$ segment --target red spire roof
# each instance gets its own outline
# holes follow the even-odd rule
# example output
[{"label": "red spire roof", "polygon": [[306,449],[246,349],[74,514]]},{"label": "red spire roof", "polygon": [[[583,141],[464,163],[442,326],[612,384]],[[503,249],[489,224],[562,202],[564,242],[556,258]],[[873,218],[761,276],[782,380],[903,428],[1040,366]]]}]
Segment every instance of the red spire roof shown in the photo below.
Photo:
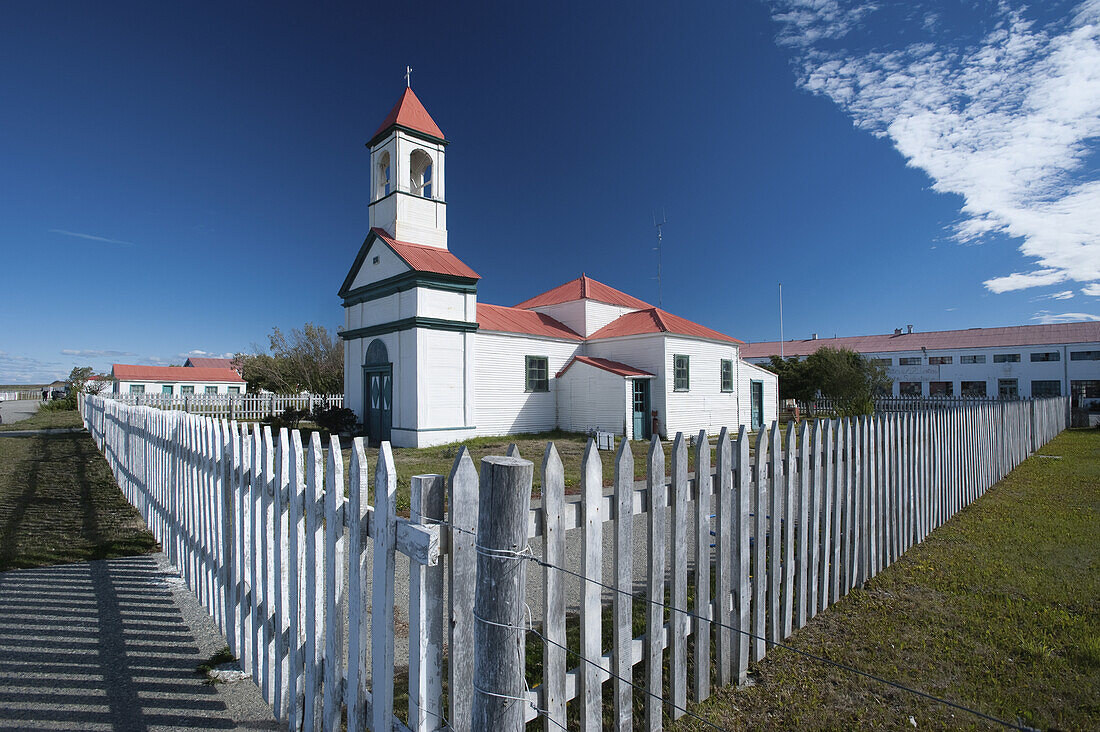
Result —
[{"label": "red spire roof", "polygon": [[430,246],[398,241],[394,239],[383,229],[375,227],[370,230],[382,240],[404,261],[415,271],[435,273],[475,279],[480,279],[480,275],[460,260],[448,250]]},{"label": "red spire roof", "polygon": [[429,114],[413,91],[407,87],[403,94],[374,134],[371,139],[371,143],[390,128],[397,125],[441,140],[445,140],[444,134]]},{"label": "red spire roof", "polygon": [[514,307],[527,309],[558,304],[583,299],[590,299],[609,304],[641,309],[653,308],[647,303],[582,274],[579,278],[568,282],[518,304]]}]

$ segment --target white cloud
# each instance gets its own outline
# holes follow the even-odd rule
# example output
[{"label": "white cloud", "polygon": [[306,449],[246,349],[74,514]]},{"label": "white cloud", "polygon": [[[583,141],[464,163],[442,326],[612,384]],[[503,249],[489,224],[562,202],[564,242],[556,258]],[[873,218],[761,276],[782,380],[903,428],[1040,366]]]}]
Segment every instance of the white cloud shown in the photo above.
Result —
[{"label": "white cloud", "polygon": [[1074,290],[1066,290],[1058,292],[1045,294],[1036,296],[1037,297],[1032,298],[1032,302],[1036,302],[1046,300],[1065,300],[1072,299],[1075,295]]},{"label": "white cloud", "polygon": [[1090,283],[1081,289],[1081,293],[1086,296],[1091,297],[1100,297],[1100,283]]},{"label": "white cloud", "polygon": [[87,349],[63,349],[59,352],[64,355],[92,358],[106,358],[135,357],[136,354],[129,352],[125,352],[113,350]]},{"label": "white cloud", "polygon": [[[899,49],[856,50],[839,47],[880,17],[875,6],[831,0],[773,0],[773,17],[780,22],[779,42],[795,49],[801,86],[831,99],[851,115],[856,127],[890,140],[910,165],[930,175],[933,191],[962,195],[961,219],[954,230],[957,241],[971,242],[996,233],[1021,238],[1020,252],[1034,262],[1034,269],[991,278],[983,284],[996,293],[1073,281],[1100,280],[1100,181],[1087,179],[1085,163],[1100,136],[1100,0],[1085,0],[1065,19],[1041,28],[1003,1],[994,12],[996,25],[975,43],[948,43],[945,34],[924,32],[933,42],[913,42]],[[912,28],[895,29],[919,34],[920,14],[910,14]]]},{"label": "white cloud", "polygon": [[49,229],[49,232],[79,238],[100,242],[118,244],[126,246],[135,246],[134,242],[116,239],[89,234],[58,229]]},{"label": "white cloud", "polygon": [[1039,321],[1042,324],[1050,324],[1085,321],[1100,322],[1100,316],[1087,313],[1067,313],[1055,314],[1048,311],[1039,311],[1030,319]]}]

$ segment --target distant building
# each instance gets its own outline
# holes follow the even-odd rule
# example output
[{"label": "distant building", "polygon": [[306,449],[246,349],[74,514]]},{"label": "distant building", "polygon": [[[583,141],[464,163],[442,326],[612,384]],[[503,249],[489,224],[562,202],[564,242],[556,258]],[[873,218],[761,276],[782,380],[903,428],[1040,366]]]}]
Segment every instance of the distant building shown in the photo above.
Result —
[{"label": "distant building", "polygon": [[190,366],[172,367],[113,364],[114,393],[179,395],[198,394],[238,394],[244,391],[245,381],[234,368],[211,368]]},{"label": "distant building", "polygon": [[477,302],[478,274],[448,250],[444,166],[446,139],[410,88],[406,91],[368,143],[371,153],[370,230],[339,292],[344,304],[345,405],[356,412],[373,440],[390,440],[397,446],[427,446],[475,437],[563,429],[573,431],[601,430],[635,439],[648,439],[654,426],[661,435],[758,426],[777,417],[777,376],[740,359],[741,341],[663,310],[584,275],[509,308]]},{"label": "distant building", "polygon": [[782,350],[785,357],[804,357],[825,346],[851,350],[882,363],[894,383],[893,394],[900,396],[964,396],[1014,398],[1071,395],[1075,407],[1085,407],[1100,400],[1100,322],[1073,323],[923,332],[898,329],[892,334],[832,338],[752,343],[742,347],[742,358],[763,365]]}]

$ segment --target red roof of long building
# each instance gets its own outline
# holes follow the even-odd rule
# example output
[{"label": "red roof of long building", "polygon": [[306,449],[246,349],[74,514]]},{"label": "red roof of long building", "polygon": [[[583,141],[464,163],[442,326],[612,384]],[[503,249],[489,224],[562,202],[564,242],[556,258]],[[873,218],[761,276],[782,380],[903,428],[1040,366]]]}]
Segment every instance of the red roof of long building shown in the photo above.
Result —
[{"label": "red roof of long building", "polygon": [[404,261],[415,271],[435,273],[475,279],[480,279],[480,275],[473,270],[448,250],[430,246],[398,241],[394,239],[383,229],[376,227],[371,230],[389,246]]},{"label": "red roof of long building", "polygon": [[659,309],[650,307],[649,309],[628,313],[618,318],[589,336],[589,340],[662,332],[741,344],[740,340]]},{"label": "red roof of long building", "polygon": [[[1100,342],[1100,322],[1079,322],[1073,323],[1033,325],[876,335],[790,341],[782,342],[784,356],[806,356],[823,347],[843,348],[862,353],[913,351],[922,349],[943,349],[1017,347],[1089,342]],[[741,348],[741,358],[757,358],[780,354],[780,341],[747,344]]]},{"label": "red roof of long building", "polygon": [[582,274],[579,278],[572,280],[534,297],[520,303],[514,307],[527,309],[558,304],[583,299],[590,299],[609,304],[640,309],[653,307],[647,303]]},{"label": "red roof of long building", "polygon": [[445,138],[443,133],[412,90],[407,87],[400,98],[371,138],[374,139],[394,125],[399,125],[406,128],[420,132],[441,140]]},{"label": "red roof of long building", "polygon": [[576,362],[587,364],[624,377],[653,377],[655,375],[620,362],[602,358],[583,356],[574,356],[555,376],[559,378]]},{"label": "red roof of long building", "polygon": [[233,368],[169,367],[120,364],[113,364],[112,374],[115,379],[121,381],[168,381],[191,382],[236,382],[243,383],[244,379]]},{"label": "red roof of long building", "polygon": [[550,316],[529,310],[477,303],[477,319],[480,330],[508,332],[574,340],[583,340],[582,336]]}]

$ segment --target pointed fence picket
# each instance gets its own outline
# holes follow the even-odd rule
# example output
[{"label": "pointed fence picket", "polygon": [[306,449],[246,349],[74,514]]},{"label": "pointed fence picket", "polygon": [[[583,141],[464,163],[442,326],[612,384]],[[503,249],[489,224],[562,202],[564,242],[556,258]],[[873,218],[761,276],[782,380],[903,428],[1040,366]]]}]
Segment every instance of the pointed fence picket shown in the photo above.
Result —
[{"label": "pointed fence picket", "polygon": [[[744,426],[734,435],[723,429],[714,447],[703,432],[694,439],[694,474],[688,471],[688,442],[677,434],[666,476],[663,445],[655,437],[648,450],[645,482],[635,482],[632,452],[620,444],[610,493],[602,486],[602,458],[591,440],[584,455],[580,496],[565,497],[563,464],[553,443],[548,444],[539,472],[541,499],[515,519],[527,524],[533,548],[507,557],[479,554],[479,474],[467,450],[460,450],[450,474],[412,477],[410,518],[396,516],[397,476],[389,444],[383,442],[371,478],[362,437],[345,443],[333,436],[325,450],[316,432],[303,444],[301,433],[141,406],[91,396],[80,399],[83,419],[128,500],[136,507],[280,719],[292,730],[472,730],[475,700],[494,696],[474,674],[475,659],[493,650],[478,646],[473,602],[485,561],[537,559],[525,568],[542,589],[542,603],[528,615],[533,640],[541,641],[541,672],[507,688],[529,688],[524,697],[504,699],[523,708],[507,718],[545,718],[545,729],[604,727],[610,713],[616,729],[659,728],[711,693],[710,684],[744,683],[749,663],[898,558],[1066,427],[1065,398],[943,405],[924,411],[905,409],[871,417],[821,420],[781,430],[775,423],[755,436],[755,459]],[[397,666],[394,650],[395,603],[409,606],[408,710],[395,710]],[[410,565],[408,597],[396,597],[397,554]],[[579,643],[567,652],[567,626],[579,623]],[[633,636],[635,613],[643,608],[644,634]],[[610,610],[610,638],[603,637],[604,610]]]}]

